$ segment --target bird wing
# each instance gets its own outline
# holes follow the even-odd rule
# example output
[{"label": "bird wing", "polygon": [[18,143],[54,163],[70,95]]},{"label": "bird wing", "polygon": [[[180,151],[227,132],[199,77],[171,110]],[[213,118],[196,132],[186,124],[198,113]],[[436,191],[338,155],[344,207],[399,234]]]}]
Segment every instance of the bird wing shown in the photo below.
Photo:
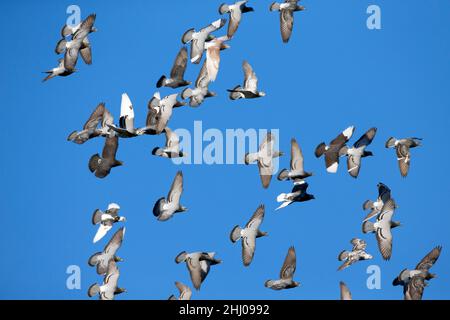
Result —
[{"label": "bird wing", "polygon": [[303,172],[304,170],[304,159],[302,151],[296,140],[293,138],[291,141],[291,159],[290,166],[292,171],[297,172]]},{"label": "bird wing", "polygon": [[334,152],[330,150],[329,151],[325,153],[325,162],[328,173],[329,172],[335,173],[337,171],[339,163],[339,157],[338,152]]},{"label": "bird wing", "polygon": [[426,285],[425,283],[425,279],[423,277],[419,276],[414,276],[409,282],[407,285],[405,292],[405,300],[421,300],[422,298],[424,289]]},{"label": "bird wing", "polygon": [[258,79],[250,64],[246,61],[244,61],[242,67],[243,67],[244,75],[244,89],[248,91],[255,92],[257,91]]},{"label": "bird wing", "polygon": [[87,65],[91,65],[92,63],[92,51],[89,40],[86,36],[86,38],[84,38],[82,42],[82,46],[80,50],[80,54],[83,60]]},{"label": "bird wing", "polygon": [[108,223],[104,224],[102,222],[99,226],[99,227],[93,240],[93,243],[95,243],[102,239],[112,227],[112,223]]},{"label": "bird wing", "polygon": [[294,247],[290,247],[287,254],[280,272],[280,278],[288,280],[293,278],[296,268],[296,256],[295,249]]},{"label": "bird wing", "polygon": [[122,243],[125,231],[125,227],[122,227],[115,233],[107,244],[104,249],[104,252],[108,257],[112,258],[120,247]]},{"label": "bird wing", "polygon": [[157,116],[159,112],[160,104],[160,99],[156,96],[155,96],[149,101],[148,105],[148,109],[146,121],[146,125],[147,127],[151,127],[156,126],[157,120]]},{"label": "bird wing", "polygon": [[241,20],[242,14],[242,12],[240,6],[235,6],[235,8],[231,10],[230,15],[230,19],[227,32],[227,36],[231,38],[234,35],[238,28]]},{"label": "bird wing", "polygon": [[439,257],[441,252],[442,248],[441,246],[438,246],[434,248],[416,265],[416,270],[420,270],[427,271],[435,264]]},{"label": "bird wing", "polygon": [[352,177],[357,178],[360,170],[361,164],[361,156],[357,155],[348,155],[347,159],[347,163],[348,171],[349,173]]},{"label": "bird wing", "polygon": [[82,40],[90,33],[95,22],[96,16],[95,14],[91,14],[82,22],[79,29],[74,33],[73,38],[75,40]]},{"label": "bird wing", "polygon": [[349,289],[345,283],[341,281],[340,284],[340,290],[341,300],[352,300],[352,298],[351,293]]},{"label": "bird wing", "polygon": [[376,233],[376,237],[378,244],[378,246],[383,258],[386,260],[389,260],[392,254],[392,243],[393,239],[390,225],[384,225],[383,227],[377,228]]},{"label": "bird wing", "polygon": [[216,45],[209,47],[206,51],[206,62],[207,70],[209,77],[210,81],[215,81],[219,70],[220,60],[220,46],[214,46]]},{"label": "bird wing", "polygon": [[173,79],[183,80],[183,79],[187,65],[187,61],[188,57],[187,50],[184,46],[183,48],[181,48],[174,62],[173,66],[171,70],[170,77]]},{"label": "bird wing", "polygon": [[128,131],[133,131],[134,129],[134,109],[131,101],[129,97],[126,93],[123,93],[122,96],[121,101],[120,122],[120,127],[125,129]]},{"label": "bird wing", "polygon": [[242,259],[244,266],[249,266],[253,259],[256,246],[256,232],[242,238],[241,243],[242,241]]},{"label": "bird wing", "polygon": [[391,191],[389,187],[382,183],[379,183],[378,188],[378,199],[385,203],[391,198]]},{"label": "bird wing", "polygon": [[362,146],[367,146],[371,143],[375,136],[377,131],[377,128],[373,127],[374,128],[370,128],[365,134],[361,136],[359,140],[354,143],[354,147],[357,148],[364,147]]},{"label": "bird wing", "polygon": [[113,300],[114,298],[114,294],[117,288],[118,281],[120,274],[120,272],[115,261],[114,260],[110,260],[108,264],[107,274],[105,276],[103,281],[104,285],[104,290],[101,294],[101,299],[104,300]]},{"label": "bird wing", "polygon": [[64,68],[69,71],[73,71],[74,70],[78,60],[78,55],[81,44],[81,42],[80,41],[80,45],[75,46],[75,45],[69,48],[65,51],[64,58]]},{"label": "bird wing", "polygon": [[196,81],[196,87],[199,88],[206,88],[208,87],[210,82],[210,78],[208,74],[207,63],[205,59]]},{"label": "bird wing", "polygon": [[199,290],[202,282],[202,272],[200,262],[198,258],[197,259],[193,258],[191,258],[187,260],[187,266],[190,274],[191,280],[195,289]]},{"label": "bird wing", "polygon": [[174,150],[178,148],[179,143],[179,139],[178,135],[174,132],[168,127],[165,128],[166,144],[166,148],[172,150]]},{"label": "bird wing", "polygon": [[280,10],[280,26],[282,38],[283,42],[287,43],[289,40],[292,33],[294,21],[293,11],[284,9],[285,10]]},{"label": "bird wing", "polygon": [[178,171],[174,179],[172,184],[167,198],[168,202],[174,203],[178,206],[180,199],[183,189],[183,175],[181,171]]},{"label": "bird wing", "polygon": [[250,219],[247,223],[245,227],[256,231],[257,230],[258,230],[260,226],[263,221],[265,213],[265,209],[264,205],[260,205],[256,210]]},{"label": "bird wing", "polygon": [[406,177],[408,173],[410,165],[410,151],[408,146],[404,144],[399,144],[396,148],[396,153],[398,161],[400,171],[402,176]]},{"label": "bird wing", "polygon": [[105,105],[104,103],[100,103],[95,109],[92,113],[89,118],[86,122],[83,127],[84,130],[95,130],[102,119],[105,111]]},{"label": "bird wing", "polygon": [[269,163],[264,163],[264,161],[258,161],[258,165],[260,177],[264,188],[268,188],[270,184],[273,172],[273,165],[271,159],[273,158],[269,158]]},{"label": "bird wing", "polygon": [[107,128],[114,123],[114,119],[110,111],[105,107],[102,119],[102,124],[101,122],[102,128]]},{"label": "bird wing", "polygon": [[111,160],[115,159],[117,150],[118,148],[119,139],[117,135],[112,135],[114,136],[110,137],[109,136],[105,138],[105,142],[102,153],[102,158]]}]

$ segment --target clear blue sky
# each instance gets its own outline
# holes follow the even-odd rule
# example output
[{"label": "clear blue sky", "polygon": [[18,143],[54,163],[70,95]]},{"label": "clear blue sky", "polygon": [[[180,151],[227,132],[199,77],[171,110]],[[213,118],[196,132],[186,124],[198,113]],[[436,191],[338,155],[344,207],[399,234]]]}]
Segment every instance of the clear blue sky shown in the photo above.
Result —
[{"label": "clear blue sky", "polygon": [[[126,218],[127,233],[119,255],[127,261],[120,264],[120,285],[128,289],[117,299],[165,299],[176,291],[174,280],[191,285],[186,267],[174,264],[174,257],[182,250],[216,251],[223,264],[214,268],[199,292],[193,294],[194,299],[339,299],[339,280],[345,281],[356,299],[402,299],[402,290],[391,286],[392,279],[405,267],[413,267],[434,246],[441,244],[445,248],[433,271],[439,275],[425,290],[424,299],[448,299],[450,280],[448,199],[450,188],[446,162],[450,155],[447,141],[449,121],[450,30],[448,23],[449,1],[427,1],[305,1],[307,11],[296,14],[295,27],[290,44],[281,43],[278,14],[269,12],[270,0],[249,2],[257,11],[246,15],[229,50],[223,52],[219,78],[210,87],[220,95],[196,109],[176,109],[170,127],[192,129],[194,120],[203,120],[203,128],[272,128],[280,130],[280,148],[288,154],[291,137],[295,137],[303,148],[306,168],[316,174],[309,180],[310,190],[317,200],[294,205],[275,213],[277,194],[291,190],[289,183],[273,180],[269,190],[262,190],[256,166],[230,165],[177,165],[151,155],[151,149],[164,143],[164,136],[121,140],[117,158],[126,163],[104,180],[96,179],[87,168],[88,157],[102,150],[103,140],[98,138],[80,146],[65,141],[70,132],[81,127],[97,103],[104,101],[118,121],[121,93],[127,92],[134,104],[137,124],[144,124],[148,101],[155,91],[155,83],[163,73],[167,74],[181,45],[180,39],[185,29],[202,27],[219,18],[217,9],[222,1],[136,1],[120,4],[109,1],[77,1],[83,16],[97,12],[96,26],[100,31],[90,36],[93,47],[93,66],[85,66],[80,59],[78,74],[41,83],[42,72],[55,65],[57,58],[53,51],[66,16],[67,1],[40,1],[0,2],[0,29],[2,39],[0,84],[3,115],[2,153],[0,160],[2,183],[0,250],[2,256],[0,298],[37,299],[85,299],[88,286],[102,279],[87,264],[88,256],[101,249],[112,233],[96,245],[91,244],[96,228],[90,224],[94,208],[105,208],[111,202],[119,203]],[[351,178],[342,165],[337,175],[326,174],[322,159],[316,160],[312,151],[320,141],[328,141],[349,125],[356,125],[355,140],[372,125],[379,129],[371,148],[376,157],[365,160],[358,180]],[[395,230],[393,258],[390,262],[382,261],[373,235],[361,235],[362,202],[377,197],[376,184],[381,181],[388,185],[400,207],[394,217],[405,225]],[[242,266],[239,244],[232,245],[227,236],[235,224],[244,225],[260,202],[266,204],[266,218],[261,228],[271,235],[258,241],[255,258],[249,269]],[[186,187],[181,201],[190,211],[166,223],[157,222],[151,211],[155,201],[166,193],[178,169],[183,169]],[[244,58],[252,64],[260,79],[260,86],[268,95],[256,101],[229,101],[225,90],[242,81],[241,63]],[[277,292],[264,288],[264,281],[277,276],[287,250],[292,244],[298,250],[296,279],[303,284],[297,289]],[[413,150],[410,174],[405,180],[400,177],[394,152],[383,147],[388,136],[424,138],[424,147]],[[357,236],[366,239],[374,260],[357,264],[342,272],[337,272],[339,251],[349,248],[349,240]],[[366,28],[366,7],[376,3],[382,8],[382,30],[372,32]],[[367,290],[366,285],[366,267],[377,263],[382,269],[382,290]],[[82,290],[66,290],[66,269],[68,265],[80,265],[82,273]],[[189,64],[186,77],[194,81],[200,68]],[[282,168],[289,165],[287,154],[282,160]],[[161,91],[163,95],[174,92],[168,88]]]}]

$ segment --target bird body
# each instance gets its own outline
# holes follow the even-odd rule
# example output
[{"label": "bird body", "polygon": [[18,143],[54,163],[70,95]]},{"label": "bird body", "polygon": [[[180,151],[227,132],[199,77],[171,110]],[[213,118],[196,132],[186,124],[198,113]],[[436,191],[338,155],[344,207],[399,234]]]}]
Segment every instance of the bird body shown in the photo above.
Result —
[{"label": "bird body", "polygon": [[230,92],[230,96],[229,96],[231,100],[246,99],[252,99],[266,96],[266,93],[258,90],[258,79],[255,72],[254,72],[252,67],[247,61],[243,61],[242,67],[244,72],[244,85],[242,86],[239,85],[231,89],[226,90]]},{"label": "bird body", "polygon": [[284,43],[288,43],[293,30],[294,20],[294,12],[306,10],[304,6],[298,5],[299,0],[286,0],[282,3],[275,3],[277,2],[272,3],[270,7],[270,11],[280,11],[280,27],[282,39]]},{"label": "bird body", "polygon": [[222,4],[219,8],[219,13],[222,15],[228,12],[230,17],[228,26],[227,35],[230,38],[232,38],[236,32],[240,24],[243,14],[245,13],[254,11],[254,9],[246,6],[248,0],[243,1],[238,1],[233,4],[227,5],[229,4]]},{"label": "bird body", "polygon": [[308,186],[309,186],[307,182],[303,180],[299,180],[299,181],[294,182],[294,186],[291,192],[289,193],[281,193],[277,198],[277,202],[282,202],[282,204],[277,208],[274,210],[278,210],[283,208],[295,202],[303,202],[315,199],[314,195],[308,194],[307,191]]},{"label": "bird body", "polygon": [[291,151],[290,170],[286,169],[281,170],[277,178],[281,181],[288,180],[304,179],[312,176],[312,172],[306,172],[304,169],[304,159],[302,151],[296,140],[293,137],[291,140]]},{"label": "bird body", "polygon": [[167,197],[158,199],[154,206],[153,210],[153,214],[157,219],[159,221],[166,221],[172,218],[175,215],[173,214],[187,211],[187,208],[181,205],[180,200],[183,189],[183,175],[181,171],[178,171],[174,179],[170,190]]},{"label": "bird body", "polygon": [[339,255],[337,260],[345,262],[337,269],[340,271],[345,269],[359,261],[372,259],[373,257],[365,251],[368,244],[363,240],[356,238],[354,238],[350,241],[353,246],[352,251],[342,251]]},{"label": "bird body", "polygon": [[385,147],[388,148],[395,148],[399,167],[400,171],[402,177],[406,177],[409,171],[410,165],[411,156],[410,149],[421,146],[422,138],[409,138],[397,139],[392,137],[387,140]]},{"label": "bird body", "polygon": [[220,264],[222,261],[215,258],[215,252],[198,252],[188,253],[185,251],[183,251],[174,259],[177,264],[185,262],[187,267],[190,274],[191,280],[193,285],[196,290],[200,290],[201,285],[206,278],[209,273],[211,264],[212,265]]}]

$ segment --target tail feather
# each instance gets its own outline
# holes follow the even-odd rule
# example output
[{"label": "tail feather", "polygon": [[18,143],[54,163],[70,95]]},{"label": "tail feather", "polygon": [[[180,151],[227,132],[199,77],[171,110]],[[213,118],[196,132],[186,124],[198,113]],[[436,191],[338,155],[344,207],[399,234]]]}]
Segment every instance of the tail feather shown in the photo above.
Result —
[{"label": "tail feather", "polygon": [[362,229],[363,233],[370,233],[375,231],[374,224],[373,222],[369,221],[365,221],[362,226]]},{"label": "tail feather", "polygon": [[232,230],[230,234],[230,240],[234,243],[240,239],[241,237],[241,233],[242,229],[237,225]]},{"label": "tail feather", "polygon": [[193,35],[195,32],[195,30],[194,29],[190,29],[188,30],[183,34],[182,38],[182,42],[185,44],[189,42],[193,39]]},{"label": "tail feather", "polygon": [[395,146],[395,141],[397,140],[393,137],[390,137],[387,141],[385,145],[386,148],[390,148]]},{"label": "tail feather", "polygon": [[175,262],[178,264],[182,262],[186,261],[186,259],[187,253],[184,251],[183,250],[180,254],[179,253],[175,259]]},{"label": "tail feather", "polygon": [[278,175],[277,179],[280,181],[284,181],[289,179],[289,170],[285,169],[283,169]]}]

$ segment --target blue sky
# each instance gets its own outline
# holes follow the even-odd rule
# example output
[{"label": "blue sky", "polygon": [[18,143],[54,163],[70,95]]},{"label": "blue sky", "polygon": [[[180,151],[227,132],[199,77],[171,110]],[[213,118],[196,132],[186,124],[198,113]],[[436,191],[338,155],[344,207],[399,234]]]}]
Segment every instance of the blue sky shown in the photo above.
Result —
[{"label": "blue sky", "polygon": [[[424,5],[422,1],[303,1],[308,11],[297,13],[292,37],[288,45],[281,42],[278,14],[269,12],[270,1],[249,1],[256,11],[245,16],[229,50],[223,52],[218,80],[210,88],[220,94],[197,109],[185,108],[176,110],[170,124],[172,128],[192,129],[194,121],[201,120],[205,128],[280,129],[280,149],[288,154],[291,137],[295,137],[304,151],[306,168],[316,174],[309,179],[310,191],[317,199],[275,212],[277,194],[291,190],[290,183],[273,180],[268,191],[261,187],[256,166],[230,165],[175,165],[166,159],[151,156],[151,149],[164,143],[164,136],[121,140],[117,157],[126,163],[104,180],[96,179],[87,168],[88,157],[102,150],[103,139],[92,140],[81,146],[66,142],[67,134],[81,127],[97,103],[104,101],[118,121],[121,93],[127,92],[134,104],[137,124],[144,124],[148,99],[156,92],[155,83],[161,75],[169,73],[172,62],[181,45],[180,36],[190,27],[200,28],[219,18],[217,10],[222,1],[137,1],[121,4],[104,1],[77,1],[83,16],[97,12],[96,26],[100,31],[90,36],[93,47],[93,66],[85,66],[80,59],[77,74],[42,84],[42,72],[54,66],[57,58],[53,51],[70,2],[39,1],[1,2],[0,28],[4,50],[0,51],[1,70],[0,77],[4,132],[0,137],[3,150],[0,160],[2,186],[0,249],[3,261],[0,274],[1,299],[85,299],[88,286],[102,279],[87,264],[88,257],[102,248],[112,233],[94,246],[91,241],[97,229],[90,223],[93,210],[117,201],[127,219],[125,240],[119,253],[126,261],[120,264],[120,285],[129,291],[117,299],[165,299],[176,291],[174,280],[191,284],[186,266],[173,263],[179,251],[215,251],[224,262],[213,269],[194,299],[339,299],[339,281],[345,281],[356,299],[402,299],[402,290],[391,285],[392,280],[404,267],[412,267],[436,245],[444,245],[443,253],[432,271],[439,275],[425,290],[424,299],[450,299],[448,215],[449,178],[445,162],[450,156],[446,140],[449,117],[449,55],[448,0],[432,1]],[[326,174],[322,159],[315,159],[313,152],[318,143],[330,140],[349,125],[357,126],[354,141],[370,127],[377,126],[378,133],[371,147],[376,157],[364,160],[359,179],[353,180],[342,165],[337,175]],[[388,184],[399,206],[394,217],[405,225],[394,231],[394,250],[391,262],[382,261],[373,235],[361,235],[362,202],[377,197],[377,182]],[[248,269],[242,266],[239,244],[232,245],[227,236],[235,224],[244,225],[260,203],[266,204],[266,217],[262,227],[270,236],[258,240],[254,261]],[[182,169],[186,185],[181,201],[190,211],[165,223],[158,223],[151,213],[154,202],[166,194],[176,171]],[[225,90],[242,82],[241,62],[244,58],[252,64],[267,96],[253,101],[229,101]],[[416,136],[424,138],[424,147],[413,150],[410,174],[405,180],[400,177],[394,152],[383,147],[388,136],[404,137]],[[265,280],[277,277],[287,250],[292,244],[297,250],[297,279],[302,285],[296,289],[277,292],[263,288]],[[374,260],[357,264],[337,273],[339,251],[350,248],[349,240],[354,237],[366,239]],[[371,31],[366,28],[366,9],[371,4],[380,5],[382,12],[382,30]],[[81,266],[82,290],[67,290],[65,269],[70,265]],[[374,263],[382,269],[382,290],[368,290],[366,268]],[[185,78],[195,80],[200,66],[189,65]],[[281,168],[289,165],[287,154],[281,160]],[[165,88],[162,95],[172,93],[173,89]]]}]

